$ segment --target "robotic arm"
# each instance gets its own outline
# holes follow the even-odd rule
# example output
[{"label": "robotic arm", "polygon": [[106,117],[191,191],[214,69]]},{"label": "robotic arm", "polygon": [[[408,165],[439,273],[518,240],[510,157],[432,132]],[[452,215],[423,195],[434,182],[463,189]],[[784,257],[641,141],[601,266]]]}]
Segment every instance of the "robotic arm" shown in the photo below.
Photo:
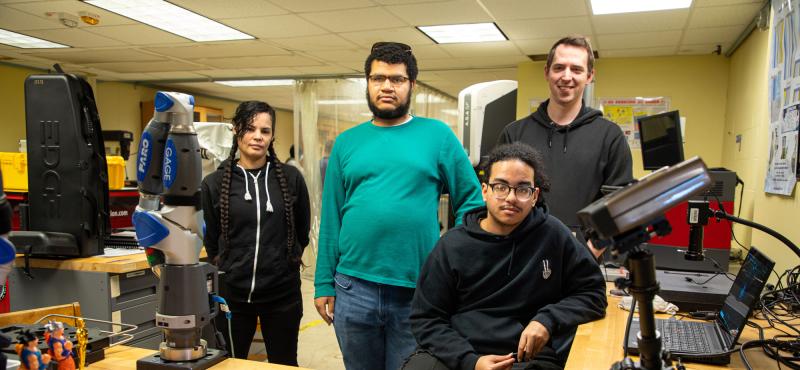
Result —
[{"label": "robotic arm", "polygon": [[[148,249],[148,260],[152,266],[164,263],[177,265],[198,263],[202,242],[201,226],[203,222],[199,188],[202,180],[200,150],[195,130],[192,122],[194,99],[191,95],[172,92],[157,92],[155,100],[155,113],[142,135],[137,161],[137,179],[139,183],[140,200],[133,218],[139,243]],[[163,194],[164,207],[159,210]]]},{"label": "robotic arm", "polygon": [[[144,358],[137,362],[137,369],[179,368],[186,364],[191,369],[206,368],[198,364],[206,365],[221,361],[223,353],[208,348],[206,341],[201,338],[202,329],[217,315],[218,309],[212,298],[217,287],[217,271],[214,266],[198,261],[202,246],[203,218],[200,199],[201,167],[200,147],[192,120],[194,100],[193,96],[172,92],[157,92],[155,99],[155,114],[142,134],[137,161],[137,178],[139,185],[140,198],[133,220],[139,244],[145,247],[149,263],[159,277],[156,325],[164,330],[165,342],[161,343],[158,356]],[[211,281],[211,292],[207,287]]]}]

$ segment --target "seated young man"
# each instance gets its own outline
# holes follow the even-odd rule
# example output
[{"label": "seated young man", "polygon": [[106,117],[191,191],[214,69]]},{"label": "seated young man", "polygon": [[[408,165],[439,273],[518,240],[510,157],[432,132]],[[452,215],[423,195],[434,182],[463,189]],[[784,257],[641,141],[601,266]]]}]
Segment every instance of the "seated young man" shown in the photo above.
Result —
[{"label": "seated young man", "polygon": [[569,343],[577,325],[604,317],[606,305],[605,282],[597,264],[588,250],[576,240],[567,227],[548,213],[540,192],[550,189],[538,152],[524,144],[516,143],[498,147],[490,153],[481,190],[487,207],[475,209],[465,214],[462,225],[447,232],[439,241],[423,266],[412,303],[411,328],[421,350],[407,360],[405,369],[413,369],[415,364],[436,363],[435,368],[457,370],[510,369],[515,361],[527,362],[522,369],[562,369],[566,360],[569,346],[560,353],[553,348],[564,348],[559,343]]}]

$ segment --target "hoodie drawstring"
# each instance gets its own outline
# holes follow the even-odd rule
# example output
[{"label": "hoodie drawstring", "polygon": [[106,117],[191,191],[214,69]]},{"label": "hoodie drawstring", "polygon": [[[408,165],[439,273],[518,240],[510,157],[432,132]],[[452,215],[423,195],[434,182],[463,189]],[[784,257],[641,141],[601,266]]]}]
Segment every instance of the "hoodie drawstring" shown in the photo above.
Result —
[{"label": "hoodie drawstring", "polygon": [[[267,161],[266,172],[264,179],[265,191],[267,196],[266,207],[266,212],[275,212],[271,203],[269,190],[268,187],[268,178],[269,168],[271,163]],[[245,192],[244,199],[248,201],[252,200],[252,197],[249,191],[249,181],[247,178],[247,173],[243,167],[237,165],[241,170],[243,174],[244,178],[245,186]],[[256,182],[260,175],[261,171],[260,171],[254,175],[251,175]]]},{"label": "hoodie drawstring", "polygon": [[516,249],[516,242],[513,238],[512,240],[512,250],[511,257],[509,263],[507,272],[507,276],[510,276],[513,264],[514,257]]},{"label": "hoodie drawstring", "polygon": [[[252,197],[249,191],[249,181],[247,177],[247,173],[243,167],[238,165],[236,166],[240,168],[243,174],[245,185],[245,191],[244,198],[247,202],[248,201],[252,200]],[[257,173],[256,178],[259,177]]]},{"label": "hoodie drawstring", "polygon": [[552,148],[552,139],[555,129],[554,125],[556,124],[552,122],[551,121],[551,126],[549,127],[548,134],[548,147],[551,148]]},{"label": "hoodie drawstring", "polygon": [[267,162],[266,171],[266,173],[264,179],[265,191],[267,196],[266,211],[272,213],[273,211],[273,207],[271,203],[269,190],[268,187],[268,175],[270,166],[270,162]]},{"label": "hoodie drawstring", "polygon": [[566,153],[567,151],[567,141],[570,128],[569,124],[566,128],[564,137],[563,146],[563,153]]}]

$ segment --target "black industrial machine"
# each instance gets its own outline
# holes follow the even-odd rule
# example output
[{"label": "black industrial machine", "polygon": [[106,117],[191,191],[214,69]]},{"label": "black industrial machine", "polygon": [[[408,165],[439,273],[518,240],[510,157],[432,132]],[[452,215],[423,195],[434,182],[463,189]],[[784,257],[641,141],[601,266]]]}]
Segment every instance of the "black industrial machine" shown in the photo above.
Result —
[{"label": "black industrial machine", "polygon": [[86,257],[104,253],[103,237],[110,232],[108,200],[108,180],[106,160],[100,122],[91,86],[83,79],[74,75],[64,73],[56,66],[60,73],[29,76],[25,82],[26,130],[28,163],[28,202],[26,215],[22,215],[23,231],[12,232],[9,238],[26,256],[51,257]]}]

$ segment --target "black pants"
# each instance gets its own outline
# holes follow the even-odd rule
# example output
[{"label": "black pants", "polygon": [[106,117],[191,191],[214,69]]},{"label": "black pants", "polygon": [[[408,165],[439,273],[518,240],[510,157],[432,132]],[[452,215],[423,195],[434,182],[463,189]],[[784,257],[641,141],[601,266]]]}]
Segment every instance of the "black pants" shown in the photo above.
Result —
[{"label": "black pants", "polygon": [[[257,327],[257,319],[260,319],[261,330],[267,353],[268,361],[272,363],[293,366],[298,366],[297,359],[297,350],[299,327],[303,312],[301,297],[297,297],[297,300],[286,304],[265,304],[228,301],[232,314],[232,326],[231,335],[233,336],[234,354],[236,358],[246,359]],[[218,330],[222,332],[228,344],[229,354],[231,340],[228,334],[227,321],[222,314],[217,317]]]},{"label": "black pants", "polygon": [[[418,350],[408,358],[402,366],[401,370],[450,370],[440,361],[428,351]],[[514,363],[511,370],[562,370],[563,367],[548,361],[533,360],[529,362],[519,363]]]}]

